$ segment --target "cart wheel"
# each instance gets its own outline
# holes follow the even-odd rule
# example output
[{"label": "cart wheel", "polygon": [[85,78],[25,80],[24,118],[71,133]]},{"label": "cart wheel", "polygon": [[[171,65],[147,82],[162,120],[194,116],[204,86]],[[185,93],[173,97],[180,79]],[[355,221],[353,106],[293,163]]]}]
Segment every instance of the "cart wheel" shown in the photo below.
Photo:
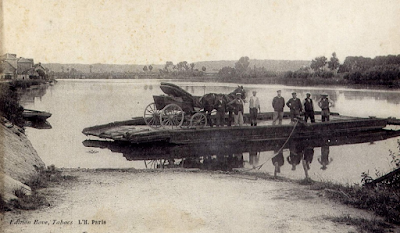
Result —
[{"label": "cart wheel", "polygon": [[160,120],[161,124],[163,127],[171,129],[179,127],[183,124],[184,118],[184,112],[181,107],[175,104],[169,104],[162,109],[160,115]]},{"label": "cart wheel", "polygon": [[193,127],[197,127],[202,128],[206,126],[207,124],[207,118],[205,114],[201,113],[196,113],[191,117],[190,122],[190,126]]},{"label": "cart wheel", "polygon": [[144,120],[145,122],[148,126],[156,128],[161,126],[160,121],[160,112],[161,111],[157,110],[155,103],[152,103],[146,106],[144,113]]}]

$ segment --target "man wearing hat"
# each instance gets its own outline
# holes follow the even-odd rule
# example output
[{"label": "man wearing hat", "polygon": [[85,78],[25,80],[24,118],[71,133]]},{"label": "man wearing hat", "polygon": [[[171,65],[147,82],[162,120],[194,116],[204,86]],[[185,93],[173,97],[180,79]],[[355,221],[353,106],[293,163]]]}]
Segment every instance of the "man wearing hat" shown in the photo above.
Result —
[{"label": "man wearing hat", "polygon": [[322,122],[329,121],[330,111],[330,107],[334,106],[333,105],[333,104],[328,98],[328,94],[325,93],[320,96],[322,96],[319,102],[318,101],[318,105],[321,109],[321,118]]},{"label": "man wearing hat", "polygon": [[234,118],[235,126],[243,126],[244,121],[243,118],[244,102],[241,98],[242,93],[236,93],[236,98],[228,103],[228,105],[231,105],[234,109]]},{"label": "man wearing hat", "polygon": [[311,95],[312,94],[308,93],[305,95],[307,96],[304,101],[304,119],[306,123],[309,117],[311,122],[311,123],[315,123],[314,110],[313,101],[310,97]]},{"label": "man wearing hat", "polygon": [[301,102],[299,98],[297,98],[296,93],[297,92],[293,92],[292,94],[292,98],[288,100],[289,101],[285,104],[289,107],[290,111],[291,123],[293,124],[295,121],[295,119],[300,119],[300,113],[303,111]]},{"label": "man wearing hat", "polygon": [[260,105],[258,97],[256,95],[257,92],[255,91],[253,91],[253,96],[250,97],[249,105],[249,109],[250,115],[251,126],[257,126],[257,119],[258,111],[260,111]]},{"label": "man wearing hat", "polygon": [[283,124],[282,123],[283,115],[283,110],[285,105],[285,101],[284,99],[281,95],[281,90],[278,90],[277,92],[277,96],[273,98],[272,105],[274,110],[273,117],[273,125],[276,125],[276,122],[279,118],[279,125]]}]

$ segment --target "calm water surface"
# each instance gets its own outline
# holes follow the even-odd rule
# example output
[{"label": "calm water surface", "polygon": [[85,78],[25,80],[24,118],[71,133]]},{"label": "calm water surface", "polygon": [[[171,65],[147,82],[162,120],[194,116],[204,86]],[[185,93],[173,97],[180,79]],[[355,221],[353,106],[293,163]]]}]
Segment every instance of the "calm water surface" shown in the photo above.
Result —
[{"label": "calm water surface", "polygon": [[[129,161],[119,153],[114,153],[107,149],[92,148],[86,147],[81,143],[89,138],[81,133],[83,128],[100,124],[129,119],[138,116],[143,116],[144,108],[153,101],[152,96],[164,94],[159,87],[161,80],[60,80],[57,84],[46,89],[42,88],[33,89],[21,96],[21,103],[26,108],[48,111],[53,114],[48,120],[53,129],[41,129],[27,128],[26,132],[34,147],[47,165],[53,164],[57,167],[79,168],[145,168],[144,161]],[[295,87],[275,85],[252,85],[245,85],[246,90],[256,90],[261,103],[261,111],[273,111],[271,102],[278,89],[282,89],[282,95],[287,101],[291,96],[291,92],[296,91],[300,99],[304,99],[306,93],[310,92],[316,105],[318,96],[324,92],[328,93],[330,98],[335,104],[331,111],[345,115],[365,117],[371,116],[400,118],[400,91],[394,91],[338,88],[328,87]],[[322,170],[318,159],[321,155],[321,148],[314,147],[314,158],[310,167],[309,174],[312,179],[319,180],[329,180],[342,183],[357,183],[361,181],[360,174],[367,171],[375,175],[375,170],[386,171],[391,169],[389,150],[397,151],[397,138],[393,138],[379,142],[336,146],[330,146],[329,155],[332,161],[326,170]],[[228,93],[234,90],[237,85],[222,83],[199,83],[172,81],[193,95],[200,96],[206,93]],[[264,164],[260,171],[273,173],[274,168],[270,160],[274,153],[272,150],[259,153],[259,164]],[[304,178],[304,171],[300,164],[294,172],[285,159],[285,164],[281,168],[280,176],[295,178]],[[248,153],[243,153],[245,167],[250,167]],[[283,152],[285,158],[290,154],[286,148]]]}]

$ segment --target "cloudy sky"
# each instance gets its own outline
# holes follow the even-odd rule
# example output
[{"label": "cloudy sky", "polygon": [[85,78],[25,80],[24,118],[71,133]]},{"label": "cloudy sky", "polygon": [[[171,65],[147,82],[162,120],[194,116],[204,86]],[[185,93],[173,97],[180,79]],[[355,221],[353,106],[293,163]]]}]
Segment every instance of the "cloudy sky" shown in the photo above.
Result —
[{"label": "cloudy sky", "polygon": [[3,0],[3,53],[15,53],[19,56],[33,58],[38,62],[48,63],[52,62],[69,63],[161,64],[167,61],[179,62],[184,60],[189,62],[219,60],[237,60],[242,56],[258,59],[310,60],[318,56],[330,56],[335,51],[341,61],[347,56],[357,56],[374,57],[379,55],[400,54],[400,0],[370,0],[366,1],[336,0],[325,1],[295,0],[291,1],[275,0],[147,0]]}]

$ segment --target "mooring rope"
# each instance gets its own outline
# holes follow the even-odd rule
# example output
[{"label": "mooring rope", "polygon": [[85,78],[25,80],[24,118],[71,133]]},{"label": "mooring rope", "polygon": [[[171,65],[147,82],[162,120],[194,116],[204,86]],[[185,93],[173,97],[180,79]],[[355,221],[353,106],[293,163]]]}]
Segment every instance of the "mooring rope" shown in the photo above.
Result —
[{"label": "mooring rope", "polygon": [[279,154],[283,149],[293,134],[294,131],[299,121],[297,120],[293,127],[292,131],[291,132],[285,142],[275,154],[273,154],[273,156],[269,158],[263,163],[262,164],[246,170],[240,170],[245,172],[255,169],[260,170],[262,166],[275,156]]}]

